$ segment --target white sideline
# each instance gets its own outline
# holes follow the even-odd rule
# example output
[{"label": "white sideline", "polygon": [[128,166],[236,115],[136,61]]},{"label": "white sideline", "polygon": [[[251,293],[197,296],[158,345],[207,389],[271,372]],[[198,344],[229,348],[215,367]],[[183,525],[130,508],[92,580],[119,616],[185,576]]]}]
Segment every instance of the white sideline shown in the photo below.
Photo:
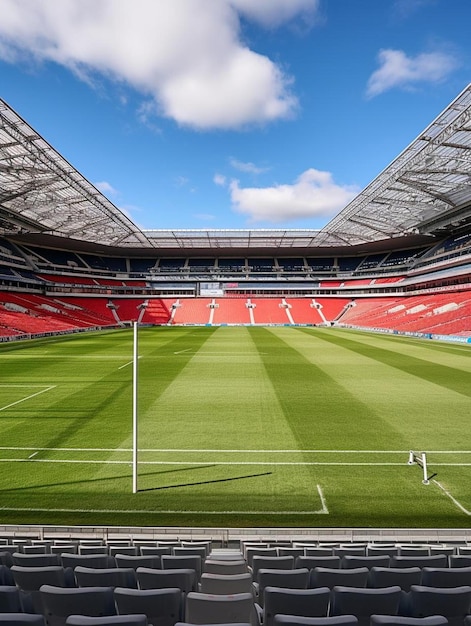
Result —
[{"label": "white sideline", "polygon": [[[0,412],[12,407],[18,404],[33,398],[52,389],[53,389],[58,385],[54,385],[47,387],[42,389],[42,390],[35,393],[29,395],[21,399],[9,404],[2,407],[0,407]],[[23,385],[26,387],[32,387],[36,385],[34,385],[28,386],[30,385]],[[11,385],[1,385],[4,386],[8,387]]]},{"label": "white sideline", "polygon": [[61,508],[55,509],[28,507],[14,507],[0,506],[0,511],[23,512],[45,512],[68,513],[97,513],[126,514],[130,513],[135,514],[180,514],[203,515],[229,515],[233,514],[242,515],[308,515],[312,515],[329,514],[324,494],[320,485],[317,485],[317,489],[322,505],[321,509],[313,511],[255,511],[251,510],[247,511],[239,510],[209,511],[203,510],[163,510],[131,509],[77,509]]},{"label": "white sideline", "polygon": [[[253,466],[405,466],[404,462],[307,462],[301,461],[297,462],[255,461],[216,461],[210,460],[208,461],[139,461],[140,466],[146,465],[199,466]],[[1,458],[0,462],[17,462],[52,463],[75,464],[92,464],[129,465],[132,460],[114,460],[56,459],[18,458]],[[465,466],[470,464],[458,464]]]}]

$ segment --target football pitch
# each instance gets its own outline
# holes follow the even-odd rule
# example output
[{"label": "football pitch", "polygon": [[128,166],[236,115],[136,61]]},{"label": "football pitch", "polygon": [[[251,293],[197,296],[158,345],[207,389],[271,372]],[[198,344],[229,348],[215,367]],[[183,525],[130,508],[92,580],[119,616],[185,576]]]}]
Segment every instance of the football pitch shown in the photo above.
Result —
[{"label": "football pitch", "polygon": [[[471,523],[471,350],[469,346],[327,328],[279,327],[165,327],[139,329],[138,428],[138,493],[132,494],[133,330],[127,329],[0,345],[0,524],[107,525],[225,527],[469,527]],[[410,450],[427,453],[429,484],[423,484],[423,467],[408,464]]]}]

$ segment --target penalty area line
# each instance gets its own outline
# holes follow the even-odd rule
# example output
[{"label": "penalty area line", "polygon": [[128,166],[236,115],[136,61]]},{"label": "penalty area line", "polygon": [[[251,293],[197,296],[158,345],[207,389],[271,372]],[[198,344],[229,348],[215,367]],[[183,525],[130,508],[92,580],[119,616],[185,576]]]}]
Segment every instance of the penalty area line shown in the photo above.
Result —
[{"label": "penalty area line", "polygon": [[303,516],[312,515],[328,514],[325,497],[321,487],[317,484],[317,489],[322,505],[321,510],[301,511],[265,511],[225,510],[221,511],[209,510],[194,510],[162,509],[158,510],[136,509],[98,509],[94,508],[88,509],[29,507],[15,507],[1,506],[0,511],[10,512],[67,513],[119,514],[149,514],[156,515],[160,514],[197,515],[268,515],[276,516],[279,515],[299,515]]},{"label": "penalty area line", "polygon": [[432,478],[432,482],[436,484],[440,489],[455,505],[457,507],[467,516],[471,516],[471,512],[464,507],[443,485],[436,480]]},{"label": "penalty area line", "polygon": [[58,385],[53,385],[45,388],[39,391],[29,395],[21,399],[9,404],[2,407],[0,407],[0,412],[19,404],[40,395],[53,389]]}]

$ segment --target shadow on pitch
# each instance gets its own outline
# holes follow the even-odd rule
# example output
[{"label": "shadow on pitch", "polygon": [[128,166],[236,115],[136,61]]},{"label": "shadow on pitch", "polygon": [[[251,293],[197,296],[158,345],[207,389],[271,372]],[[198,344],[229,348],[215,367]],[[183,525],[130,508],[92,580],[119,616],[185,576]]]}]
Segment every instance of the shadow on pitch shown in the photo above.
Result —
[{"label": "shadow on pitch", "polygon": [[252,474],[233,477],[201,481],[194,482],[182,483],[171,485],[152,487],[137,490],[140,492],[154,491],[170,489],[174,489],[184,487],[188,487],[212,484],[236,481],[265,476],[271,475],[273,472],[263,472],[265,473]]},{"label": "shadow on pitch", "polygon": [[[69,481],[61,481],[37,485],[31,485],[19,487],[9,487],[4,489],[0,489],[0,492],[16,492],[27,491],[52,487],[79,485],[87,483],[103,483],[131,478],[130,474],[126,473],[118,476],[103,477]],[[196,467],[194,466],[184,467],[176,469],[167,469],[144,474],[142,478],[157,476],[164,474],[170,474],[178,472],[184,472],[193,471],[196,469],[207,469],[216,467],[216,464],[209,464]],[[141,491],[147,491],[152,489],[138,490]]]}]

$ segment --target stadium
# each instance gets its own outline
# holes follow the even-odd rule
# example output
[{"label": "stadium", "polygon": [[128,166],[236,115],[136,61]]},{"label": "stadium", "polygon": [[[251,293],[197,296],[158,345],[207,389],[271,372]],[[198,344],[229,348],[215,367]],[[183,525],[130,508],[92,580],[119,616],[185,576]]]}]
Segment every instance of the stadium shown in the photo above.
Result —
[{"label": "stadium", "polygon": [[0,534],[26,544],[60,538],[210,539],[225,547],[244,539],[265,538],[292,546],[293,538],[315,541],[402,541],[465,543],[469,539],[471,451],[467,439],[470,412],[471,272],[471,84],[349,204],[321,230],[141,230],[6,103],[0,100],[0,221],[1,501]]}]

